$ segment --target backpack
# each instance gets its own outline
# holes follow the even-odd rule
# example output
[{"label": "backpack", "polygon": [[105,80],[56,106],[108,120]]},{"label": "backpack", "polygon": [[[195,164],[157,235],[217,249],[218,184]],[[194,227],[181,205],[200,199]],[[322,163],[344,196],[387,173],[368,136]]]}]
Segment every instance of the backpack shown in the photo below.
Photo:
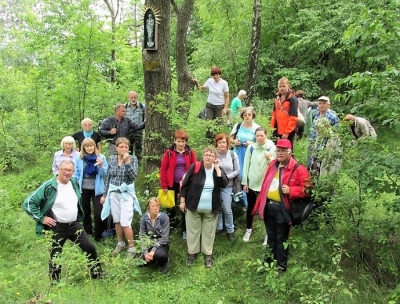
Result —
[{"label": "backpack", "polygon": [[[197,174],[199,171],[201,166],[201,162],[200,161],[196,161],[195,164],[194,170],[194,174]],[[183,182],[186,176],[186,172],[182,177],[182,178],[179,183],[179,190],[181,190]]]},{"label": "backpack", "polygon": [[[309,216],[311,212],[314,207],[314,203],[312,199],[311,195],[305,198],[293,200],[290,201],[290,209],[288,210],[292,221],[292,226],[295,227],[301,225]],[[291,173],[289,177],[289,181],[290,181],[294,172],[300,164],[296,163],[293,168]]]}]

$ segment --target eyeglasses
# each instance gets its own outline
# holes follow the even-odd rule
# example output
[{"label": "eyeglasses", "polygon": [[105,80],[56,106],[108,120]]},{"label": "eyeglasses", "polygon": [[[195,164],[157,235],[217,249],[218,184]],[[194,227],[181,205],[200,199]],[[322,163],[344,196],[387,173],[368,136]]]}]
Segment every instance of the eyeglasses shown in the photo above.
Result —
[{"label": "eyeglasses", "polygon": [[60,168],[58,169],[60,170],[67,173],[71,173],[75,170],[72,169]]},{"label": "eyeglasses", "polygon": [[204,157],[208,158],[206,157],[211,158],[215,157],[215,155],[213,154],[203,154],[203,158]]}]

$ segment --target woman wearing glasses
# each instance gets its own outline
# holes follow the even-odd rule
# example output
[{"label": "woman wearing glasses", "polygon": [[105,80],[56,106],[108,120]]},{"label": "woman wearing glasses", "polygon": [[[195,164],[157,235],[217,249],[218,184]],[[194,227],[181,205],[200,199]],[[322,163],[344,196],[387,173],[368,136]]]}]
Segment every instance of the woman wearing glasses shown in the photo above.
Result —
[{"label": "woman wearing glasses", "polygon": [[226,187],[229,181],[218,160],[216,160],[217,152],[214,147],[208,147],[203,150],[203,160],[201,163],[197,162],[191,165],[185,177],[180,194],[180,208],[182,212],[186,212],[187,239],[188,253],[187,266],[192,266],[197,256],[200,251],[204,253],[205,257],[204,261],[205,267],[210,268],[213,262],[212,257],[218,214],[222,212],[221,197],[220,193],[222,188]]}]

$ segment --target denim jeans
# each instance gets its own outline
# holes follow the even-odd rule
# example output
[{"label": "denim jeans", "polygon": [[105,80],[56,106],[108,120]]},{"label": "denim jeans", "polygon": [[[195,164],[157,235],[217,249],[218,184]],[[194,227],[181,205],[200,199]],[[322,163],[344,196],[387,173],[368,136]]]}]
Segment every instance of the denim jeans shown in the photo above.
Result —
[{"label": "denim jeans", "polygon": [[227,233],[233,233],[234,231],[233,217],[232,206],[232,187],[229,187],[225,188],[221,188],[221,196],[222,202],[223,214],[219,214],[218,217],[217,230],[222,230],[223,228],[223,216],[224,216],[226,231],[227,229]]}]

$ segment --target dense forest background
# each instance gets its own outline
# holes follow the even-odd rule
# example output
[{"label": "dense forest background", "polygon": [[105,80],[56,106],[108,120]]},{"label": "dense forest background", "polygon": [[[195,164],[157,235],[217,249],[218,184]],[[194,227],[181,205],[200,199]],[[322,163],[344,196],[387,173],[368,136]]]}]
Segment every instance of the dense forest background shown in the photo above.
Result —
[{"label": "dense forest background", "polygon": [[[50,297],[60,303],[113,303],[116,290],[124,290],[121,301],[127,304],[133,298],[139,302],[174,303],[294,303],[370,303],[396,303],[400,301],[399,269],[400,231],[399,200],[400,164],[398,135],[400,131],[398,92],[400,81],[400,1],[351,1],[201,0],[159,0],[133,1],[111,0],[0,0],[0,216],[0,275],[0,301],[24,303],[32,296],[40,296],[35,303],[43,303]],[[108,257],[112,242],[98,246],[103,261],[112,274],[106,285],[92,282],[80,270],[84,264],[81,255],[67,251],[64,262],[72,284],[58,290],[48,289],[45,266],[48,256],[44,245],[33,238],[32,221],[21,215],[20,204],[23,198],[51,175],[50,164],[62,138],[80,129],[80,122],[85,116],[97,121],[113,114],[113,105],[125,101],[129,91],[136,90],[147,106],[145,164],[137,182],[138,196],[144,202],[143,192],[145,185],[157,184],[157,170],[162,152],[171,142],[171,133],[178,128],[185,128],[190,134],[189,145],[199,152],[207,143],[204,138],[205,122],[195,117],[204,105],[207,94],[194,90],[193,77],[204,83],[214,65],[221,67],[222,77],[229,82],[231,100],[241,88],[250,92],[246,103],[256,107],[258,123],[267,127],[278,78],[289,77],[293,89],[302,89],[311,101],[324,94],[331,97],[333,109],[343,118],[343,114],[352,113],[369,119],[379,132],[377,142],[352,142],[344,125],[339,130],[344,152],[342,169],[339,176],[320,181],[316,194],[333,193],[329,207],[332,218],[329,223],[322,217],[315,217],[319,229],[302,228],[292,230],[290,265],[287,276],[279,278],[274,270],[253,257],[263,257],[257,240],[245,247],[241,241],[229,246],[220,238],[216,245],[216,264],[211,273],[201,268],[188,271],[184,264],[186,246],[173,234],[173,273],[164,279],[135,269],[127,272],[124,261]],[[142,50],[144,5],[153,9],[159,17],[157,51]],[[299,160],[305,160],[307,141],[296,142],[295,153]],[[258,221],[255,239],[264,237],[262,224]],[[156,281],[153,294],[140,292]],[[244,225],[239,222],[237,233],[242,234]],[[37,260],[30,259],[35,253]]]}]

